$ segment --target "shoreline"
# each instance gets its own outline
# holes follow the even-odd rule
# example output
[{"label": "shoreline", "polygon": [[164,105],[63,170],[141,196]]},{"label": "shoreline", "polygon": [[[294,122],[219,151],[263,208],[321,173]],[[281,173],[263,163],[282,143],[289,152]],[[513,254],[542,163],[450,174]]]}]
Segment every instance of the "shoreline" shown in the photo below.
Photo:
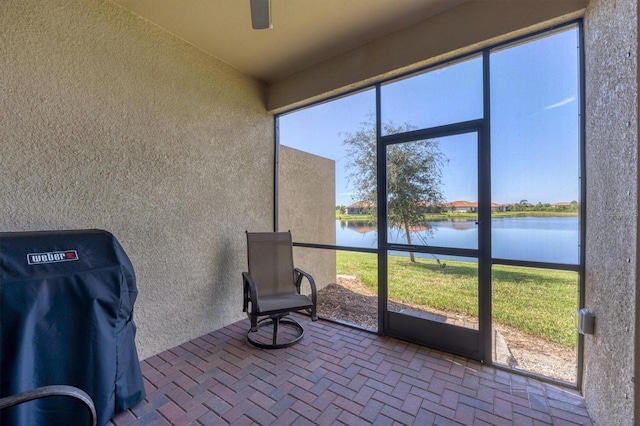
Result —
[{"label": "shoreline", "polygon": [[[515,212],[492,212],[491,219],[535,217],[533,218],[556,217],[579,217],[578,212],[561,212],[539,211],[519,211]],[[474,213],[453,213],[451,214],[425,214],[425,221],[431,222],[442,221],[469,221],[478,220],[478,215]],[[368,215],[354,215],[336,214],[335,220],[346,221],[356,221],[373,223],[377,220]]]}]

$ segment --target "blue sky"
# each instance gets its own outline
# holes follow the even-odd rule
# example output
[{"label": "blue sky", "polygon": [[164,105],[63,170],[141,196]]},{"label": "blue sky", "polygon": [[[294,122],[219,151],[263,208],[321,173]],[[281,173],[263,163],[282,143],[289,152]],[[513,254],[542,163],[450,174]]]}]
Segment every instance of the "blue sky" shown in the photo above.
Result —
[{"label": "blue sky", "polygon": [[[524,200],[547,203],[578,201],[579,193],[578,171],[579,157],[578,128],[578,38],[576,29],[569,30],[493,52],[491,56],[491,103],[492,201],[499,203],[512,203]],[[480,58],[473,58],[420,75],[390,83],[382,87],[382,122],[409,123],[417,128],[424,128],[482,117],[482,66]],[[353,202],[346,178],[348,160],[342,143],[346,133],[356,132],[375,110],[375,90],[372,89],[280,116],[280,143],[336,161],[336,205],[347,205]],[[437,139],[442,152],[449,160],[443,172],[443,188],[448,201],[462,200],[475,201],[477,181],[475,134]]]}]

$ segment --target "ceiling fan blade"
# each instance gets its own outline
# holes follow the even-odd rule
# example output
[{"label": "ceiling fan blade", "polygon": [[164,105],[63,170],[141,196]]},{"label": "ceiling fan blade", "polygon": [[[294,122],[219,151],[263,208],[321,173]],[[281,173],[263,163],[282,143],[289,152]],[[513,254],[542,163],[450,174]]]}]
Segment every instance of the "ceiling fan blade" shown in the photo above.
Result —
[{"label": "ceiling fan blade", "polygon": [[270,5],[270,0],[250,0],[250,5],[252,25],[252,29],[267,29],[272,28],[271,22]]}]

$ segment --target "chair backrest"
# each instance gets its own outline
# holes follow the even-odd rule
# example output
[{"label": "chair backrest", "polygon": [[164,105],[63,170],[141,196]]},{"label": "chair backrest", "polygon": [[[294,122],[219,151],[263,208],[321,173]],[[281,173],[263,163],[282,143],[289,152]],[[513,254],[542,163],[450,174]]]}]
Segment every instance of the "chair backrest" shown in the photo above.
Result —
[{"label": "chair backrest", "polygon": [[265,296],[277,294],[285,294],[295,292],[293,257],[292,248],[292,238],[290,232],[252,233],[247,232],[248,265],[249,273],[255,282],[260,296]]}]

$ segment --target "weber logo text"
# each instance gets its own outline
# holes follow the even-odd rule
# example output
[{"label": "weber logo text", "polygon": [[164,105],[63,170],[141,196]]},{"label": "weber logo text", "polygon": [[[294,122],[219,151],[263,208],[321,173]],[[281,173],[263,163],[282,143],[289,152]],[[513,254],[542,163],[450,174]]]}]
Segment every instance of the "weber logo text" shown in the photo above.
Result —
[{"label": "weber logo text", "polygon": [[31,253],[27,254],[27,260],[29,265],[43,264],[60,262],[73,261],[78,260],[78,255],[76,250],[66,250],[64,251],[60,251],[41,253]]}]

